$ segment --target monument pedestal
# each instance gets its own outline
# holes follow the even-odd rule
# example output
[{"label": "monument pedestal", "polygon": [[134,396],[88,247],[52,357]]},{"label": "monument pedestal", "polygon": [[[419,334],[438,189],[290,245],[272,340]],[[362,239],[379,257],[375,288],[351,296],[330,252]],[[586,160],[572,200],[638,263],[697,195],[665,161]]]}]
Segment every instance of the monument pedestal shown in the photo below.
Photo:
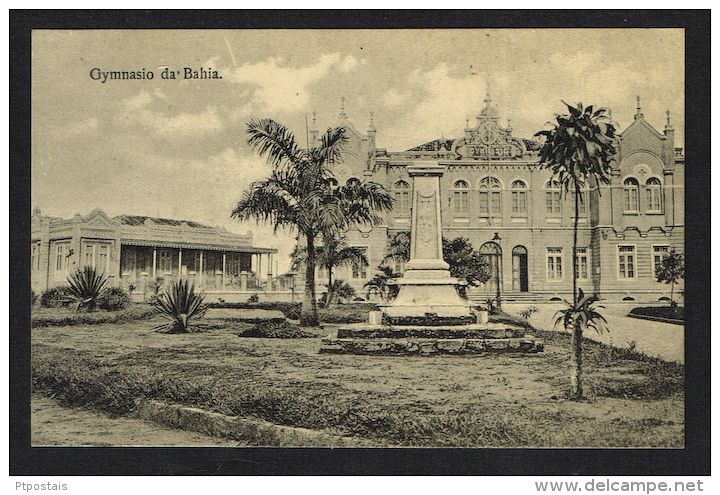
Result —
[{"label": "monument pedestal", "polygon": [[443,260],[441,224],[440,179],[446,167],[432,163],[406,167],[413,180],[413,211],[411,225],[411,251],[404,275],[393,283],[399,286],[399,293],[392,303],[369,315],[370,324],[358,324],[339,328],[337,334],[324,338],[321,352],[367,354],[415,354],[428,355],[440,353],[471,354],[491,351],[522,352],[539,352],[544,346],[521,328],[506,324],[501,325],[488,323],[485,316],[480,324],[478,316],[472,309],[469,301],[461,297],[458,290],[465,282],[450,276],[449,265]]}]

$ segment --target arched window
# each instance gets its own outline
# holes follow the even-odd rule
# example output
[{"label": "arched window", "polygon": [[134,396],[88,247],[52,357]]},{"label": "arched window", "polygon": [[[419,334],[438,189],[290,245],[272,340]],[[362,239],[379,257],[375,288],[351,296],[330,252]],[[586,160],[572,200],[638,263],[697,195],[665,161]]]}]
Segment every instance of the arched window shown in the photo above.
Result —
[{"label": "arched window", "polygon": [[501,186],[498,179],[491,177],[485,177],[480,181],[479,192],[479,211],[480,215],[499,214],[501,213]]},{"label": "arched window", "polygon": [[650,177],[646,183],[646,206],[648,212],[658,213],[662,212],[662,195],[661,184],[658,178]]},{"label": "arched window", "polygon": [[468,192],[469,187],[467,182],[461,180],[454,183],[453,188],[453,213],[460,215],[466,215],[469,213]]},{"label": "arched window", "polygon": [[624,186],[624,210],[627,212],[638,212],[639,208],[638,195],[639,185],[637,180],[631,177],[626,179],[623,184]]},{"label": "arched window", "polygon": [[557,181],[548,181],[545,186],[546,190],[546,213],[551,216],[559,216],[561,213],[561,184]]},{"label": "arched window", "polygon": [[359,179],[352,177],[346,181],[346,185],[349,186],[358,186],[362,183],[361,182]]},{"label": "arched window", "polygon": [[[583,216],[587,215],[588,208],[587,204],[589,199],[588,189],[584,186],[580,188],[580,194],[578,204],[578,212],[579,216]],[[574,209],[575,193],[573,190],[572,195],[573,207]]]},{"label": "arched window", "polygon": [[511,187],[512,189],[512,214],[527,214],[527,188],[525,183],[519,180],[513,182]]},{"label": "arched window", "polygon": [[404,181],[399,181],[394,184],[395,211],[398,216],[406,216],[410,214],[410,187],[408,183]]}]

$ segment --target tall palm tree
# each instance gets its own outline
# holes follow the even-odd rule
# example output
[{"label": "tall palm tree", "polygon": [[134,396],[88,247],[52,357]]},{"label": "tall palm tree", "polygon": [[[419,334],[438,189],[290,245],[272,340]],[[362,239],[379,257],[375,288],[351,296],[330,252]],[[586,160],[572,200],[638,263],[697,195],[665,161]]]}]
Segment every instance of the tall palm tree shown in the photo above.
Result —
[{"label": "tall palm tree", "polygon": [[400,231],[393,236],[389,243],[386,256],[382,259],[383,265],[391,261],[405,263],[410,260],[411,244],[411,235],[409,231]]},{"label": "tall palm tree", "polygon": [[[577,255],[578,219],[580,201],[584,201],[581,195],[582,189],[587,182],[593,185],[610,184],[609,174],[616,150],[614,146],[616,140],[615,126],[604,108],[594,109],[592,105],[583,109],[582,102],[575,107],[564,102],[570,113],[555,116],[555,122],[549,122],[550,129],[541,130],[534,135],[545,138],[539,153],[540,157],[539,168],[551,170],[565,192],[565,198],[572,190],[574,198],[573,250],[572,254],[573,276],[573,302],[571,307],[581,313],[581,298],[578,293],[577,280],[578,276]],[[584,327],[590,327],[583,318],[569,318],[565,320],[572,323],[571,382],[571,397],[582,398],[582,332]]]},{"label": "tall palm tree", "polygon": [[[325,304],[326,308],[330,307],[334,299],[336,285],[333,279],[333,271],[335,267],[352,265],[366,267],[369,265],[367,258],[362,248],[350,246],[343,240],[336,237],[328,236],[323,236],[323,244],[316,247],[316,264],[326,269],[328,274],[328,292]],[[307,262],[307,248],[304,246],[296,246],[294,250],[291,254],[292,264],[292,269],[296,270]]]},{"label": "tall palm tree", "polygon": [[290,131],[283,125],[271,119],[254,119],[247,124],[248,143],[260,156],[264,156],[273,169],[270,177],[252,184],[232,211],[232,217],[242,220],[253,218],[273,225],[276,232],[280,228],[296,229],[304,237],[307,255],[304,297],[301,312],[301,324],[308,326],[318,326],[314,271],[316,256],[315,241],[318,235],[337,235],[357,223],[375,225],[381,221],[377,214],[391,209],[393,201],[381,185],[371,182],[352,181],[343,186],[335,187],[330,167],[341,160],[340,154],[347,138],[342,127],[329,129],[323,134],[319,145],[308,149],[301,148]]}]

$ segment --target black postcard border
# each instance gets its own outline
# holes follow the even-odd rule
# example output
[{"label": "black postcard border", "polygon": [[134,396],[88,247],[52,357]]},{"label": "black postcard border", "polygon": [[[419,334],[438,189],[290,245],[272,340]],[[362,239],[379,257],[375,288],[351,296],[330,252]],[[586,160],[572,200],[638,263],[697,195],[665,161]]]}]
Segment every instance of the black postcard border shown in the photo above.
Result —
[{"label": "black postcard border", "polygon": [[[543,10],[266,10],[252,11],[10,10],[10,255],[9,259],[10,319],[10,475],[45,475],[66,476],[89,475],[331,475],[585,475],[710,475],[710,30],[710,10],[603,10],[569,11]],[[33,29],[162,29],[407,28],[521,28],[660,28],[686,28],[686,160],[692,171],[686,178],[686,263],[686,448],[677,450],[655,449],[453,449],[193,448],[116,448],[30,447],[30,329],[29,292],[30,145],[30,36]]]}]

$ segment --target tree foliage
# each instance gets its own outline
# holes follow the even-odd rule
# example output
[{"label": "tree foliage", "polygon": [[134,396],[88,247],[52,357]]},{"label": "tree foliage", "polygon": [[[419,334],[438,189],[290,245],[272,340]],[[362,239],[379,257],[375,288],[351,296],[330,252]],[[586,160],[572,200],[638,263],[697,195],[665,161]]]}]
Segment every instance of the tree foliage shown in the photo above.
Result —
[{"label": "tree foliage", "polygon": [[[369,264],[363,248],[350,246],[344,240],[329,236],[325,236],[323,240],[323,244],[316,247],[316,264],[321,267],[326,269],[328,273],[328,281],[326,285],[328,292],[325,303],[325,308],[329,307],[334,301],[336,296],[340,296],[334,289],[340,286],[334,283],[333,277],[335,268],[341,266],[353,266],[367,267]],[[307,262],[307,247],[296,245],[291,255],[291,266],[293,270],[297,270]]]},{"label": "tree foliage", "polygon": [[479,251],[475,250],[467,238],[460,237],[450,240],[443,237],[443,255],[444,261],[450,265],[450,272],[451,276],[466,281],[468,285],[477,286],[487,281],[491,277],[490,267],[490,263],[486,255],[480,255]]},{"label": "tree foliage", "polygon": [[276,231],[280,228],[295,229],[304,237],[307,254],[305,266],[305,293],[301,313],[301,324],[314,326],[318,325],[314,270],[316,257],[315,248],[316,238],[321,235],[335,237],[357,224],[377,225],[381,220],[378,214],[392,208],[393,200],[381,185],[371,182],[351,181],[337,188],[330,168],[341,160],[341,153],[346,141],[345,130],[341,127],[329,129],[323,134],[319,145],[308,149],[301,148],[290,131],[283,125],[271,119],[255,119],[247,124],[248,144],[272,166],[270,178],[252,183],[232,212],[232,217],[242,220],[255,219],[259,222],[271,223]]},{"label": "tree foliage", "polygon": [[675,252],[675,249],[671,249],[671,251],[662,259],[660,264],[656,268],[655,276],[658,282],[663,282],[671,284],[671,293],[670,302],[671,306],[675,306],[676,304],[674,300],[674,287],[677,282],[684,279],[685,273],[685,269],[684,254]]},{"label": "tree foliage", "polygon": [[570,396],[574,399],[582,398],[583,394],[582,363],[582,339],[583,331],[589,328],[593,329],[600,333],[608,329],[606,320],[597,310],[593,304],[599,300],[595,295],[585,296],[582,289],[578,289],[578,298],[572,303],[564,301],[568,307],[556,312],[555,327],[561,325],[572,334],[571,351],[570,382]]},{"label": "tree foliage", "polygon": [[[615,125],[604,108],[595,109],[592,105],[584,108],[581,102],[575,107],[564,102],[568,110],[567,114],[555,114],[555,122],[548,123],[550,127],[534,134],[541,137],[542,143],[539,153],[540,159],[539,168],[551,170],[554,179],[560,183],[566,197],[569,192],[574,192],[574,214],[572,264],[573,270],[572,283],[573,301],[568,310],[564,310],[563,322],[569,324],[585,318],[584,313],[586,307],[580,303],[585,300],[582,290],[577,287],[578,271],[577,254],[579,207],[582,196],[582,189],[585,185],[596,186],[610,183],[611,164],[616,153],[615,144],[616,140]],[[578,377],[571,383],[571,396],[576,399],[582,397],[581,367],[582,357],[582,332],[586,325],[573,324],[565,328],[571,328],[573,333],[573,351],[571,355],[571,377]]]},{"label": "tree foliage", "polygon": [[369,299],[371,295],[375,295],[386,301],[394,299],[397,295],[399,291],[399,287],[391,283],[394,279],[400,278],[403,275],[394,271],[392,267],[386,265],[382,265],[377,268],[378,271],[371,280],[364,284],[364,286],[367,290],[367,298]]},{"label": "tree foliage", "polygon": [[400,231],[391,238],[389,242],[386,254],[382,261],[384,265],[390,262],[398,262],[405,263],[409,261],[410,259],[411,235],[409,231]]},{"label": "tree foliage", "polygon": [[[442,240],[444,261],[448,263],[451,276],[465,280],[469,285],[477,286],[490,279],[490,263],[486,256],[482,255],[475,249],[467,238],[460,237],[450,240],[444,237]],[[405,262],[410,261],[411,233],[406,231],[400,231],[392,237],[388,245],[387,254],[383,259],[383,263],[394,262]]]}]

